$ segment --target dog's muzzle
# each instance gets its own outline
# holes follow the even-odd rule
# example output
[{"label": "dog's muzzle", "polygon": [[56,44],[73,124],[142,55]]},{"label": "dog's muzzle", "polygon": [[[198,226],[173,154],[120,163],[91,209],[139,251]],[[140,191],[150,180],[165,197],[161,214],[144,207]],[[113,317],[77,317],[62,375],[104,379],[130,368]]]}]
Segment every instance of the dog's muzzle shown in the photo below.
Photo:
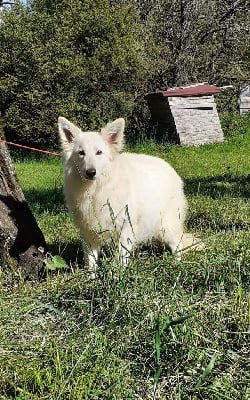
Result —
[{"label": "dog's muzzle", "polygon": [[85,175],[86,175],[86,179],[92,180],[95,179],[96,175],[96,169],[94,168],[89,168],[88,170],[87,168]]}]

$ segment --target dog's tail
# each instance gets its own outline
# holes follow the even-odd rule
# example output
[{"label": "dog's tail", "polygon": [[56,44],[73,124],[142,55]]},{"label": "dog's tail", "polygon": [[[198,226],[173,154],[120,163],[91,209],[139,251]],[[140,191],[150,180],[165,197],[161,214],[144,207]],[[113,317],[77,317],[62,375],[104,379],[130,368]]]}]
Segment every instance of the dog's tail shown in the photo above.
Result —
[{"label": "dog's tail", "polygon": [[189,233],[184,233],[182,237],[182,242],[183,250],[184,252],[190,250],[200,251],[205,249],[205,246],[201,239],[195,237],[193,234]]}]

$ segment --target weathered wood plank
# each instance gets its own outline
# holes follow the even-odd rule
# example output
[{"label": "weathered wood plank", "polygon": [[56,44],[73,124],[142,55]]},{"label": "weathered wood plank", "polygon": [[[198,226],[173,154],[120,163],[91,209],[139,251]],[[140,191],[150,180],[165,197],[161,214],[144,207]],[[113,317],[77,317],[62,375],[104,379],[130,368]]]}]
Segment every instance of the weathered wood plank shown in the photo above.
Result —
[{"label": "weathered wood plank", "polygon": [[199,145],[208,143],[223,142],[223,133],[221,128],[219,119],[218,114],[216,108],[210,110],[186,109],[181,109],[170,107],[175,121],[176,129],[180,139],[180,143],[183,145]]},{"label": "weathered wood plank", "polygon": [[250,111],[250,97],[246,96],[247,97],[240,97],[239,103],[240,115],[242,115]]},{"label": "weathered wood plank", "polygon": [[223,133],[221,127],[213,94],[209,94],[190,96],[178,96],[174,95],[164,96],[157,93],[147,96],[149,106],[153,120],[165,124],[166,128],[167,129],[171,128],[181,144],[186,145],[199,145],[207,143],[222,142],[223,140]]},{"label": "weathered wood plank", "polygon": [[195,97],[182,97],[184,98],[178,97],[168,97],[169,103],[178,103],[189,102],[187,103],[194,102],[192,103],[198,102],[205,101],[214,103],[214,96],[203,96],[201,97],[197,96]]},{"label": "weathered wood plank", "polygon": [[201,109],[206,109],[215,108],[216,106],[212,98],[195,98],[192,97],[188,98],[184,98],[178,99],[180,98],[175,98],[169,99],[169,104],[171,108],[171,109],[176,108],[192,109],[193,108]]}]

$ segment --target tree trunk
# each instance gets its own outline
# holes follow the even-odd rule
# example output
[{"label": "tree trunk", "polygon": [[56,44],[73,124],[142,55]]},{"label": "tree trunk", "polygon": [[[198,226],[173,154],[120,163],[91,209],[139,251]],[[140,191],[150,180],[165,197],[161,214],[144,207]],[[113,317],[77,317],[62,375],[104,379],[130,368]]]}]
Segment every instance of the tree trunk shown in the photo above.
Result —
[{"label": "tree trunk", "polygon": [[44,262],[44,258],[47,248],[44,237],[26,201],[23,193],[17,179],[16,173],[7,148],[4,143],[0,143],[0,267],[3,273],[9,271],[15,273],[18,271],[24,279],[36,279],[43,268]]}]

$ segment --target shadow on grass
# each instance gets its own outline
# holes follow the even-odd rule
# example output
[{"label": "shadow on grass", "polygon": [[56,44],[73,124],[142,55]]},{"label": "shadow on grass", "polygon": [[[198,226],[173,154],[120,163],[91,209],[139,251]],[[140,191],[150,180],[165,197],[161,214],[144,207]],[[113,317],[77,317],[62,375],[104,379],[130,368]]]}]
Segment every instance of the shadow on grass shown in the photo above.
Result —
[{"label": "shadow on grass", "polygon": [[[207,177],[190,179],[185,179],[185,191],[187,195],[193,195],[208,196],[213,199],[216,199],[226,197],[250,198],[250,173],[244,177],[230,174],[225,174],[211,177]],[[41,213],[42,210],[50,212],[61,211],[66,211],[67,209],[64,198],[63,187],[53,189],[43,190],[32,189],[26,190],[24,192],[26,200],[31,206],[35,205],[39,205],[38,209]]]},{"label": "shadow on grass", "polygon": [[24,191],[25,198],[29,205],[34,209],[34,208],[38,209],[40,213],[45,211],[53,213],[57,212],[66,211],[67,209],[64,198],[63,188],[53,188],[55,189],[42,190],[32,189]]},{"label": "shadow on grass", "polygon": [[[54,217],[58,214],[63,213],[68,214],[68,210],[65,202],[64,195],[62,187],[56,187],[53,189],[42,190],[36,189],[29,189],[24,191],[25,198],[27,202],[32,210],[38,217],[44,213],[48,213],[48,218]],[[55,238],[55,240],[47,241],[48,251],[52,256],[60,255],[66,262],[69,267],[77,266],[83,269],[84,265],[84,255],[82,247],[82,244],[80,239],[65,241],[58,241],[58,238]]]},{"label": "shadow on grass", "polygon": [[[185,191],[187,195],[194,196],[206,196],[212,199],[235,198],[250,199],[250,175],[243,176],[239,176],[229,173],[212,177],[197,178],[191,179],[186,179],[186,184]],[[242,218],[238,219],[220,216],[219,211],[211,213],[209,210],[198,210],[189,217],[187,221],[187,230],[193,232],[201,232],[207,229],[211,229],[216,232],[230,230],[245,230],[249,229],[249,221]],[[54,189],[42,190],[30,189],[25,191],[25,196],[27,201],[31,207],[38,215],[47,212],[55,215],[62,212],[67,213],[67,207],[65,203],[63,191],[63,187],[55,187]],[[76,265],[83,266],[83,252],[80,239],[72,242],[58,243],[56,241],[48,244],[50,253],[54,255],[58,254],[62,256],[69,265]],[[158,244],[152,247],[145,245],[141,246],[139,251],[153,253],[162,254],[162,248]]]},{"label": "shadow on grass", "polygon": [[228,174],[221,175],[209,177],[190,179],[185,179],[185,190],[186,194],[191,195],[195,195],[208,196],[215,199],[226,197],[240,197],[245,199],[250,198],[250,175],[243,176],[239,176],[228,173]]},{"label": "shadow on grass", "polygon": [[250,229],[250,225],[248,221],[238,221],[231,219],[226,220],[225,218],[220,220],[219,216],[218,214],[218,218],[211,217],[209,214],[205,212],[199,212],[189,217],[186,222],[187,230],[193,232],[200,232],[200,236],[205,230],[210,230],[214,231],[214,233],[218,232],[233,231],[247,231]]},{"label": "shadow on grass", "polygon": [[82,268],[84,268],[84,254],[81,241],[77,240],[69,242],[62,242],[58,243],[52,242],[53,243],[48,243],[48,247],[49,251],[52,255],[59,255],[66,261],[67,265],[74,267],[75,266]]}]

